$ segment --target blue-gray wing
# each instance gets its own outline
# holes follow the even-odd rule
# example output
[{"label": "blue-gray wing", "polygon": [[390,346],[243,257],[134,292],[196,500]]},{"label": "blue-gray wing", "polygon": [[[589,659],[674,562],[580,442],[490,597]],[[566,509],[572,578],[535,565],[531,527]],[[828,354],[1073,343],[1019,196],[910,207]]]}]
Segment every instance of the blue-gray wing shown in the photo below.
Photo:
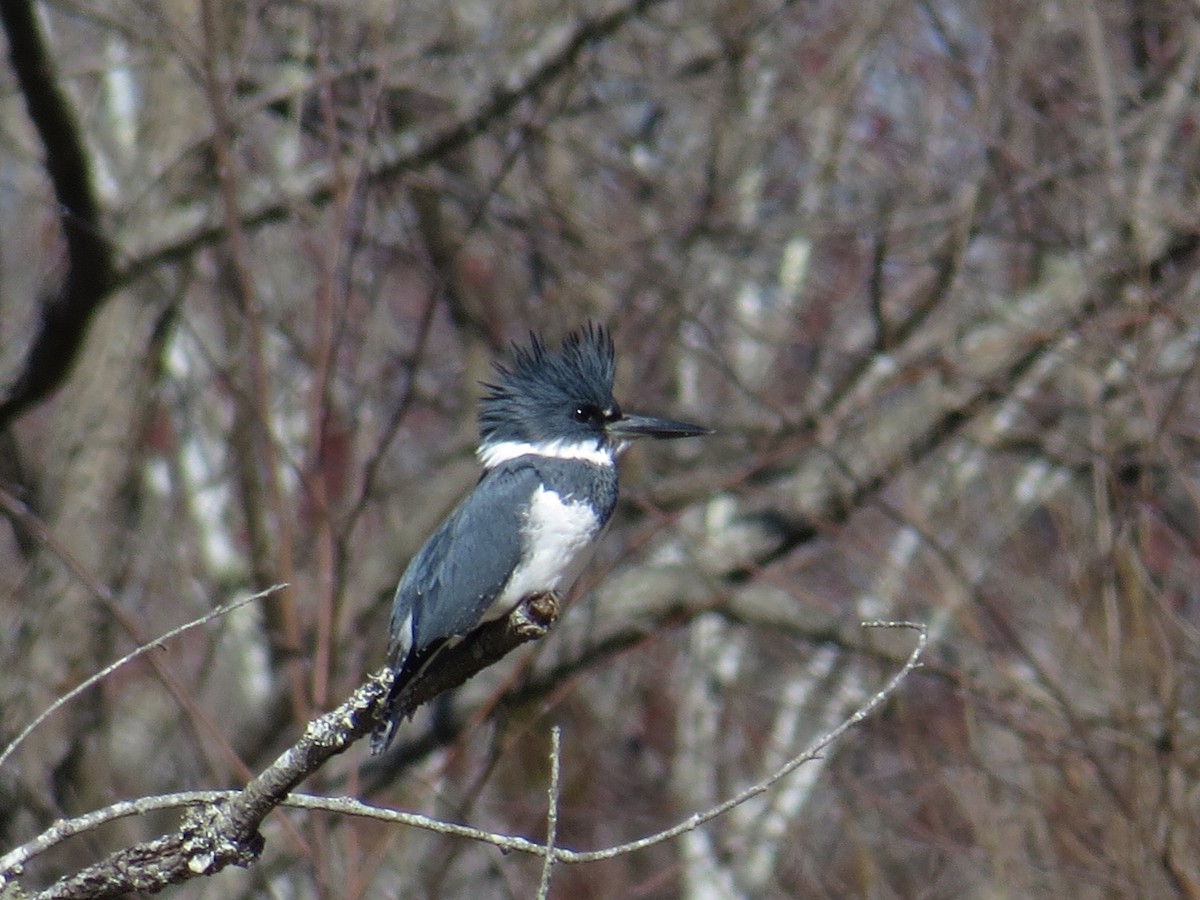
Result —
[{"label": "blue-gray wing", "polygon": [[474,490],[463,499],[411,561],[398,586],[393,605],[390,629],[389,662],[398,669],[412,656],[455,635],[464,635],[480,622],[519,562],[524,511],[539,482],[534,468],[526,464],[510,463],[486,472]]}]

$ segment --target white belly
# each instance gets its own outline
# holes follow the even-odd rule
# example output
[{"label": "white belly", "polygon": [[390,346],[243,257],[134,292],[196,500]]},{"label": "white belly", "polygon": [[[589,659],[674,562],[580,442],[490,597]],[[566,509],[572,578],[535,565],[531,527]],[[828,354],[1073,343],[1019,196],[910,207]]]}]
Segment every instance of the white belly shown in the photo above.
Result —
[{"label": "white belly", "polygon": [[587,563],[601,526],[591,507],[583,502],[565,501],[557,494],[540,487],[533,496],[529,512],[522,529],[522,543],[525,559],[515,570],[496,601],[488,611],[485,619],[497,618],[506,614],[525,597],[539,593],[567,591]]}]

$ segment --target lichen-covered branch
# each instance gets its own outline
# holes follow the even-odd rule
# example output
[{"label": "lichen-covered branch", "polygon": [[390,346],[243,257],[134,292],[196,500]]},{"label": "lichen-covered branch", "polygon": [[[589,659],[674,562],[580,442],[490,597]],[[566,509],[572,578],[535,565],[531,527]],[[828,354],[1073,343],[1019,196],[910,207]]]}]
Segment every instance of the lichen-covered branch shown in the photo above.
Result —
[{"label": "lichen-covered branch", "polygon": [[[390,688],[391,676],[387,669],[375,673],[337,708],[310,722],[301,737],[233,798],[223,802],[200,805],[188,811],[178,831],[117,851],[102,861],[61,880],[37,896],[47,900],[117,897],[133,891],[153,891],[200,876],[215,874],[230,865],[252,865],[263,849],[259,825],[300,783],[332,757],[343,752],[375,727],[376,715]],[[443,652],[406,692],[406,709],[415,709],[437,695],[460,684],[521,645],[545,635],[557,617],[558,605],[552,598],[540,596],[520,605],[508,618],[484,624],[459,644]],[[0,874],[0,888],[20,872],[12,870]]]}]

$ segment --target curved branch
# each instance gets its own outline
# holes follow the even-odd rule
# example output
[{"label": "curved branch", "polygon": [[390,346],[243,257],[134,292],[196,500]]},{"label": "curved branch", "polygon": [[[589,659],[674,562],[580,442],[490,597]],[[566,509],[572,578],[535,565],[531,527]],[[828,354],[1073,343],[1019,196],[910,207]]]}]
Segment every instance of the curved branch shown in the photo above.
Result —
[{"label": "curved branch", "polygon": [[[111,881],[101,882],[96,871],[103,866],[130,879],[124,890],[137,886],[154,891],[172,881],[147,881],[143,870],[120,870],[116,864],[138,862],[143,867],[162,867],[168,859],[183,866],[182,879],[212,873],[230,862],[248,865],[262,848],[256,829],[265,812],[245,834],[223,831],[204,835],[200,842],[197,827],[207,809],[213,822],[236,820],[235,812],[253,787],[330,725],[347,735],[363,736],[371,726],[373,708],[387,696],[387,677],[378,673],[341,707],[311,723],[301,741],[243,791],[190,791],[123,802],[59,824],[33,840],[0,858],[0,889],[29,860],[69,837],[89,831],[108,821],[155,810],[183,807],[192,808],[179,833],[115,853],[108,860],[42,893],[41,897],[108,897],[122,890]],[[351,815],[416,827],[491,844],[501,849],[540,856],[548,862],[585,863],[609,859],[668,841],[701,826],[767,790],[802,765],[809,762],[889,699],[921,662],[928,641],[928,627],[916,622],[862,622],[865,628],[903,628],[917,632],[917,643],[899,670],[884,685],[838,725],[757,782],[709,808],[656,833],[612,847],[589,851],[578,851],[554,846],[552,825],[545,845],[517,836],[489,832],[412,813],[376,807],[348,797],[320,797],[280,792],[270,804]],[[220,843],[237,857],[218,860],[212,848]],[[502,622],[490,623],[494,638],[510,629]],[[556,775],[551,771],[551,812],[555,802]],[[325,758],[343,750],[356,737],[350,737],[345,745],[329,751]],[[555,732],[553,757],[557,756],[558,738]],[[194,855],[179,859],[185,848]]]},{"label": "curved branch", "polygon": [[[373,730],[388,697],[393,674],[386,668],[369,677],[343,704],[309,723],[300,739],[233,796],[192,808],[176,832],[120,850],[72,876],[63,878],[39,895],[42,899],[119,897],[135,891],[155,892],[168,885],[215,873],[230,865],[249,866],[262,852],[263,840],[257,829],[269,813],[283,803],[293,789],[330,759]],[[545,634],[558,616],[558,604],[545,594],[522,603],[509,617],[482,625],[459,644],[443,652],[430,667],[405,688],[406,709],[413,709],[445,690],[456,686],[518,647]],[[29,856],[20,849],[3,857],[4,869],[0,869],[0,890],[14,879]]]},{"label": "curved branch", "polygon": [[32,0],[6,0],[0,6],[0,17],[7,37],[10,59],[30,117],[46,153],[45,164],[58,204],[67,253],[67,272],[58,294],[45,300],[39,329],[16,380],[0,399],[0,431],[21,413],[54,391],[69,374],[90,322],[115,284],[113,253],[101,227],[99,203],[95,195],[86,148],[70,104],[58,84],[54,67],[38,24]]}]

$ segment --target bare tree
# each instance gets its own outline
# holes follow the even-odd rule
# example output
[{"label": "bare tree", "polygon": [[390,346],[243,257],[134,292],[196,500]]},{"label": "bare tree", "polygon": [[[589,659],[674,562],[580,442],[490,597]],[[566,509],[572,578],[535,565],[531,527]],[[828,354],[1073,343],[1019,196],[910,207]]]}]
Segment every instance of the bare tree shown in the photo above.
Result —
[{"label": "bare tree", "polygon": [[[1186,2],[687,3],[635,0],[605,4],[149,4],[13,0],[2,7],[6,39],[0,265],[0,479],[10,528],[0,536],[0,717],[6,738],[113,658],[243,591],[290,587],[148,653],[51,717],[0,771],[0,847],[19,847],[61,819],[140,797],[243,785],[380,664],[390,589],[408,556],[473,478],[474,396],[491,360],[532,327],[552,339],[591,317],[615,328],[622,400],[717,425],[704,447],[630,451],[617,522],[554,631],[418,715],[384,766],[365,769],[354,752],[329,761],[304,786],[516,835],[545,836],[549,727],[563,726],[554,845],[567,849],[608,847],[659,829],[760,779],[871,695],[910,650],[892,634],[859,631],[863,618],[928,621],[930,654],[879,719],[705,828],[635,854],[554,870],[551,888],[564,896],[1031,895],[1192,897],[1199,893],[1196,592],[1197,142],[1200,23]],[[544,867],[449,836],[303,811],[267,818],[260,864],[193,882],[179,893],[395,896],[535,895]],[[24,881],[37,886],[178,826],[173,812],[122,821],[30,861]]]}]

